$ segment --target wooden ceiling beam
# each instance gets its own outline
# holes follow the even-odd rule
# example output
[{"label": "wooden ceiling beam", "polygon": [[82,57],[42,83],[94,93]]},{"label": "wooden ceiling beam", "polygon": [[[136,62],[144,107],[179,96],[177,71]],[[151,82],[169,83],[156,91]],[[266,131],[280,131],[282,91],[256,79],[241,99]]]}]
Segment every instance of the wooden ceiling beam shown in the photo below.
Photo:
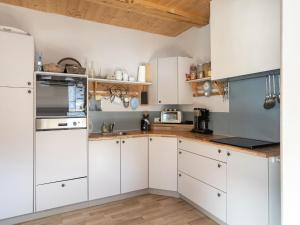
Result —
[{"label": "wooden ceiling beam", "polygon": [[201,17],[201,16],[186,12],[174,8],[170,8],[166,6],[148,1],[144,0],[85,0],[85,1],[103,5],[119,9],[133,12],[144,15],[158,17],[156,18],[164,19],[181,22],[189,23],[193,25],[200,26],[205,25],[209,23],[208,18]]}]

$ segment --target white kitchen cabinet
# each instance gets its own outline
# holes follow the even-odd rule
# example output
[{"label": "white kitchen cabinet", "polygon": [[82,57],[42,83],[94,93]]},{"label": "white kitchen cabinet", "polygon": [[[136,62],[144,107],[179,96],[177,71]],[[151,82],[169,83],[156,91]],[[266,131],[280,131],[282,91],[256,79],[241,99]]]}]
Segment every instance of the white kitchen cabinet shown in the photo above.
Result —
[{"label": "white kitchen cabinet", "polygon": [[120,194],[120,164],[121,166],[120,157],[120,139],[112,140],[90,141],[89,144],[89,200],[93,200],[96,199],[115,195]]},{"label": "white kitchen cabinet", "polygon": [[189,73],[191,62],[192,64],[192,59],[187,57],[168,57],[166,58],[158,58],[154,59],[150,62],[151,70],[152,84],[149,88],[149,100],[150,104],[192,104],[192,89],[190,85],[185,82],[186,73]]},{"label": "white kitchen cabinet", "polygon": [[211,1],[210,27],[211,33],[211,52],[212,74],[212,80],[221,79],[261,72],[280,68],[280,17],[280,8],[281,1],[279,0],[216,0]]},{"label": "white kitchen cabinet", "polygon": [[87,129],[74,129],[72,130],[64,130],[42,131],[36,132],[36,184],[41,184],[65,180],[88,176],[87,175]]},{"label": "white kitchen cabinet", "polygon": [[10,32],[0,31],[0,60],[1,64],[0,73],[0,86],[19,87],[33,87],[34,58],[34,41],[32,36]]},{"label": "white kitchen cabinet", "polygon": [[[207,211],[216,217],[225,222],[226,222],[226,193],[216,189],[200,181],[179,171],[178,186],[178,192],[185,197],[191,201]],[[240,223],[239,225],[244,224],[245,223]]]},{"label": "white kitchen cabinet", "polygon": [[124,193],[148,188],[148,137],[138,137],[136,138],[127,138],[121,140],[121,193]]},{"label": "white kitchen cabinet", "polygon": [[150,137],[149,140],[149,187],[151,188],[172,191],[177,191],[177,138],[167,137]]},{"label": "white kitchen cabinet", "polygon": [[82,179],[77,179],[58,182],[48,184],[40,185],[36,186],[36,211],[40,211],[49,209],[63,206],[77,203],[87,201],[87,178],[80,178]]},{"label": "white kitchen cabinet", "polygon": [[227,178],[226,174],[227,172],[226,167],[226,163],[218,161],[192,153],[183,150],[179,150],[178,155],[178,169],[183,172],[203,182],[223,191],[226,192],[226,182]]},{"label": "white kitchen cabinet", "polygon": [[34,142],[33,133],[33,91],[25,88],[12,88],[0,87],[0,98],[1,102],[0,111],[1,112],[0,121],[1,126],[0,133],[0,178],[1,182],[0,189],[0,220],[6,218],[25,214],[33,212],[33,140]]},{"label": "white kitchen cabinet", "polygon": [[255,224],[264,225],[269,225],[269,220],[268,205],[269,201],[268,196],[268,158],[258,157],[246,154],[231,151],[228,156],[227,169],[227,221],[229,225],[251,225]]}]

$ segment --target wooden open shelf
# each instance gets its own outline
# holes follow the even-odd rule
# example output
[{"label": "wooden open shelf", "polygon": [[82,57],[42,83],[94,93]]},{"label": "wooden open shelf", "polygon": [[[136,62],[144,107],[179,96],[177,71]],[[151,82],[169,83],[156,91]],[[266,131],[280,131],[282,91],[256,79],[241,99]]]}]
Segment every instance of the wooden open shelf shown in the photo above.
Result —
[{"label": "wooden open shelf", "polygon": [[148,92],[148,86],[152,84],[153,83],[147,82],[132,82],[126,81],[112,80],[106,79],[92,78],[88,78],[89,84],[89,97],[93,96],[98,97],[109,97],[111,94],[110,89],[114,88],[115,89],[125,90],[128,94],[125,96],[131,97],[135,97],[140,98],[142,90],[143,91]]},{"label": "wooden open shelf", "polygon": [[186,83],[196,83],[203,82],[209,80],[211,80],[211,77],[207,77],[203,78],[197,79],[186,81]]}]

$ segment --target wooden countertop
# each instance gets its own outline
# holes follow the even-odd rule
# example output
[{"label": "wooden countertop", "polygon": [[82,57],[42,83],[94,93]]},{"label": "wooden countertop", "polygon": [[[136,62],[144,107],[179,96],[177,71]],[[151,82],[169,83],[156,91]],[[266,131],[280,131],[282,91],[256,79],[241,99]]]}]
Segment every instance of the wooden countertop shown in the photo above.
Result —
[{"label": "wooden countertop", "polygon": [[217,146],[224,149],[224,148],[233,151],[241,152],[253,155],[267,158],[269,157],[280,156],[280,145],[276,145],[267,147],[259,148],[253,150],[245,148],[215,143],[209,141],[213,139],[225,137],[220,135],[205,135],[201,134],[193,133],[189,131],[185,131],[157,130],[152,130],[147,132],[137,131],[132,131],[126,132],[126,135],[110,134],[106,135],[98,134],[89,134],[89,141],[107,140],[112,139],[123,139],[137,137],[147,137],[151,136],[166,137],[173,137],[189,139],[200,142]]}]

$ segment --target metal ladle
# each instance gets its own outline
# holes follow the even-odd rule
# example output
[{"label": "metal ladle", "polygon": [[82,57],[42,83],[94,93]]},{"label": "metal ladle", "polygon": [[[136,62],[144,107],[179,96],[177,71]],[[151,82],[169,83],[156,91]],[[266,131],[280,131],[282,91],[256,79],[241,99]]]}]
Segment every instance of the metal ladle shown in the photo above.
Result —
[{"label": "metal ladle", "polygon": [[277,100],[279,104],[280,102],[280,77],[278,74],[278,91]]},{"label": "metal ladle", "polygon": [[266,90],[266,93],[264,103],[264,105],[263,105],[265,109],[269,109],[269,98],[268,83],[268,78],[266,75],[266,88],[265,86]]},{"label": "metal ladle", "polygon": [[[270,91],[269,96],[270,96],[269,99],[269,107],[272,108],[275,106],[276,102],[276,95],[275,88],[274,89],[274,95],[272,95],[272,91],[271,80],[271,75],[269,75],[269,93]],[[275,83],[273,79],[273,83],[275,87],[275,85]]]}]

